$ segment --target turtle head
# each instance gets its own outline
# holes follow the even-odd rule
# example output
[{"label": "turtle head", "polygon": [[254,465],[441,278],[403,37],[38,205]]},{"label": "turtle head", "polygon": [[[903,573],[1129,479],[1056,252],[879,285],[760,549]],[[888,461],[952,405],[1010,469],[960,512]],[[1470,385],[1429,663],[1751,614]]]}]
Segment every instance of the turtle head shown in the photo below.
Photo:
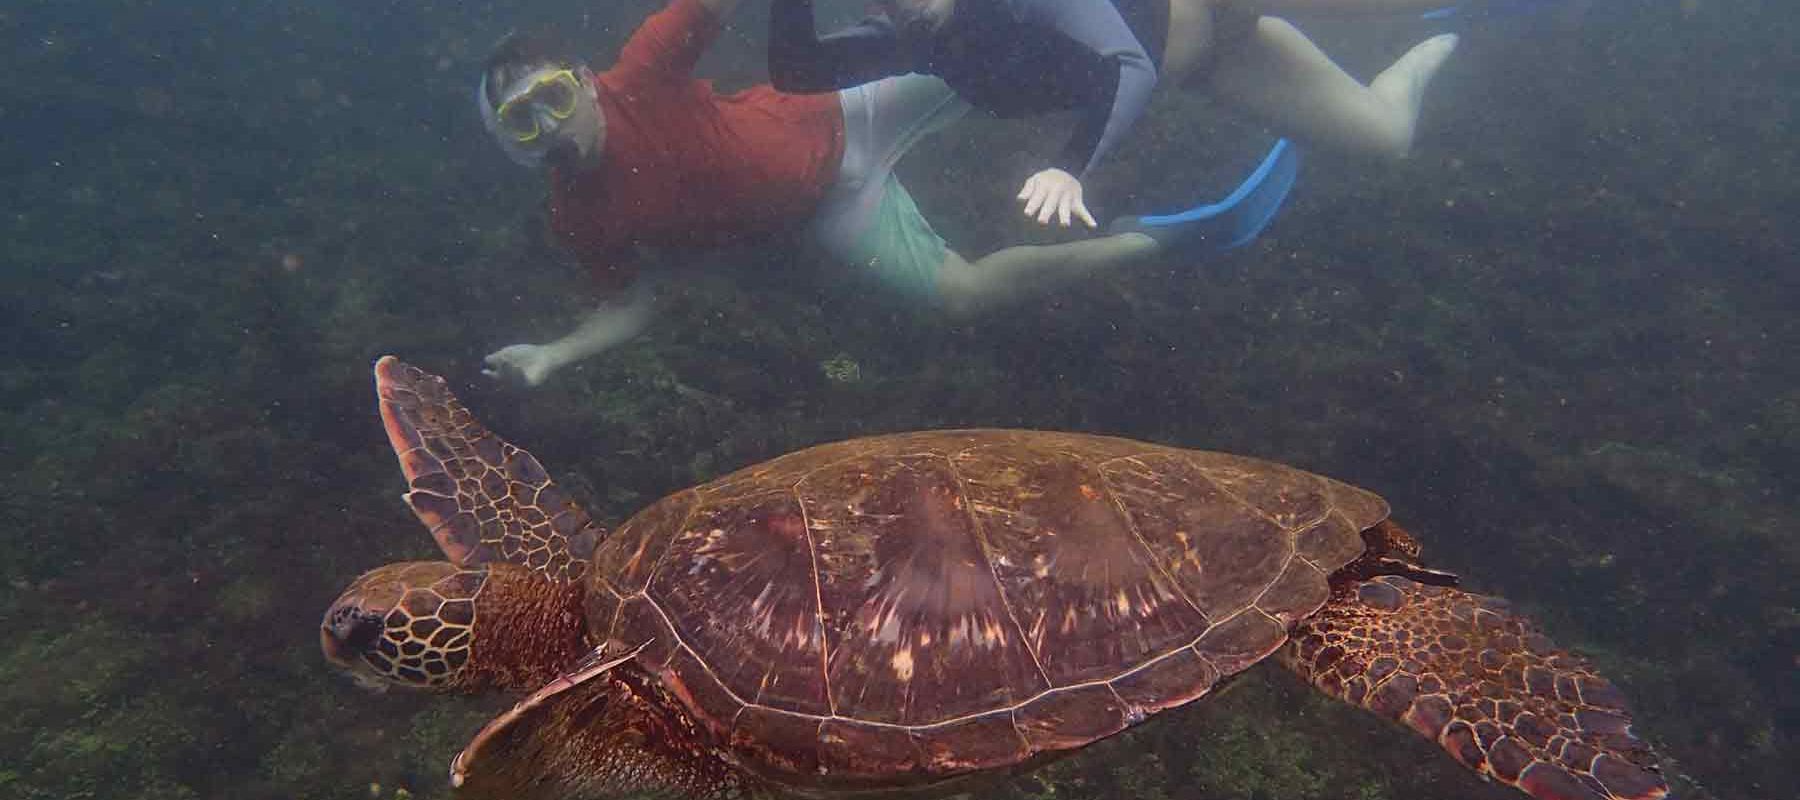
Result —
[{"label": "turtle head", "polygon": [[348,671],[360,684],[382,687],[393,685],[444,690],[456,688],[462,681],[472,653],[477,598],[488,577],[486,569],[461,569],[448,562],[405,562],[385,566],[363,574],[329,607],[320,626],[321,647],[327,659]]},{"label": "turtle head", "polygon": [[384,687],[395,685],[449,692],[474,692],[487,689],[530,690],[550,680],[589,649],[578,583],[551,580],[537,572],[505,562],[461,566],[448,562],[403,562],[380,567],[357,578],[325,612],[319,632],[325,658],[347,670],[360,684]]},{"label": "turtle head", "polygon": [[1461,579],[1452,573],[1425,567],[1419,561],[1422,549],[1418,542],[1405,530],[1390,520],[1383,520],[1361,532],[1366,548],[1363,554],[1334,574],[1335,585],[1352,586],[1361,581],[1378,576],[1390,575],[1401,576],[1422,584],[1437,586],[1456,586]]}]

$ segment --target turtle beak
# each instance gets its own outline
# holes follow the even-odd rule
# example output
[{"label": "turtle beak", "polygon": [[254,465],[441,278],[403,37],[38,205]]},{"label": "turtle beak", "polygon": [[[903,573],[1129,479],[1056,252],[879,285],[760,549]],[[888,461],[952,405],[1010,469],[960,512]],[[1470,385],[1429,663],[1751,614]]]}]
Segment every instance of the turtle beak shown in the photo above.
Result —
[{"label": "turtle beak", "polygon": [[361,655],[381,632],[380,616],[361,613],[353,607],[341,606],[332,608],[321,627],[320,634],[321,650],[326,659],[345,674],[361,689],[383,694],[391,688],[388,682],[375,675]]},{"label": "turtle beak", "polygon": [[320,633],[321,649],[326,659],[336,666],[347,669],[352,668],[352,664],[343,650],[341,642],[332,632],[329,628],[322,626]]},{"label": "turtle beak", "polygon": [[357,667],[356,653],[345,645],[342,639],[335,635],[328,629],[322,628],[320,634],[321,649],[326,659],[335,666],[349,672],[357,672]]},{"label": "turtle beak", "polygon": [[[320,623],[320,647],[325,659],[342,668],[361,685],[386,687],[391,684],[413,688],[434,688],[450,685],[466,658],[472,635],[466,630],[474,622],[473,597],[486,573],[465,571],[447,562],[404,562],[381,567],[361,575],[329,606]],[[455,647],[454,665],[443,649],[446,644]],[[432,633],[438,633],[439,645],[430,644]],[[446,591],[456,599],[445,599]],[[440,616],[448,609],[449,617]]]}]

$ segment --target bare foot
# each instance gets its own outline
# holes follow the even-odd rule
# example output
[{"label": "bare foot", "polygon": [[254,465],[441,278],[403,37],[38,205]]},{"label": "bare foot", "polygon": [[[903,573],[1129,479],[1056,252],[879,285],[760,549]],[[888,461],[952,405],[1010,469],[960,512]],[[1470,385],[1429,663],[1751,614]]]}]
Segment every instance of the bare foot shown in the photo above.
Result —
[{"label": "bare foot", "polygon": [[1370,90],[1391,106],[1394,118],[1404,122],[1405,138],[1409,149],[1424,90],[1458,44],[1457,34],[1446,33],[1428,39],[1414,47],[1376,77],[1370,84]]}]

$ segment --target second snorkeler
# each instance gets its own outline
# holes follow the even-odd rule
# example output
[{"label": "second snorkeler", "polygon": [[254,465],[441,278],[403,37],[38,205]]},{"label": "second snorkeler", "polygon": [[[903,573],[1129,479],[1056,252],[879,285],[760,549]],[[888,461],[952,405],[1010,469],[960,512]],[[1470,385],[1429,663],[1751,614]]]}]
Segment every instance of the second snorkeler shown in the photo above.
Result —
[{"label": "second snorkeler", "polygon": [[812,0],[773,0],[769,52],[771,83],[789,93],[830,91],[910,72],[939,76],[969,104],[1004,118],[1077,109],[1076,127],[1057,159],[1028,178],[1018,195],[1026,215],[1045,223],[1098,225],[1085,203],[1081,181],[1113,150],[1143,113],[1158,82],[1204,90],[1270,123],[1278,133],[1308,144],[1344,151],[1396,156],[1410,151],[1422,91],[1457,44],[1454,34],[1437,35],[1415,47],[1365,86],[1347,74],[1296,28],[1273,14],[1379,15],[1421,11],[1441,5],[1443,0],[877,0],[878,13],[829,35],[816,35]]}]

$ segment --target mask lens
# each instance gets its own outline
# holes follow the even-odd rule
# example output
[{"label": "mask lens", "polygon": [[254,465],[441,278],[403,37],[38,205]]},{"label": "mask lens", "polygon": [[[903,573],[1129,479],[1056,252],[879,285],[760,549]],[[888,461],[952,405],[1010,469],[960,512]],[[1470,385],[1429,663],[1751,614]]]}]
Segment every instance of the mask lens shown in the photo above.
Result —
[{"label": "mask lens", "polygon": [[541,104],[557,119],[566,119],[574,113],[578,87],[572,74],[567,71],[558,72],[552,79],[538,85],[532,93],[532,99]]},{"label": "mask lens", "polygon": [[517,140],[522,142],[534,140],[541,132],[530,103],[524,97],[514,101],[508,101],[499,111],[499,120],[502,127]]}]

